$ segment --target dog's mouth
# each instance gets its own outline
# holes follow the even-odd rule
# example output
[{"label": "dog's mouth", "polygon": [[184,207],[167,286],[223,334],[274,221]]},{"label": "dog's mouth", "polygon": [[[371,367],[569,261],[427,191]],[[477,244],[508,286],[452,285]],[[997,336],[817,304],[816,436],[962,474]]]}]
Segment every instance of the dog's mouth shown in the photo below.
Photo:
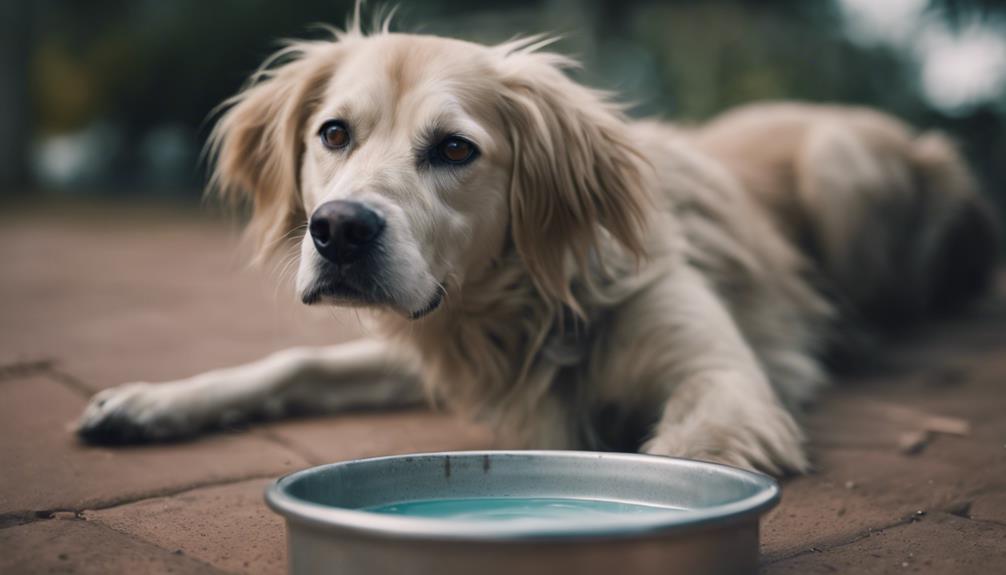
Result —
[{"label": "dog's mouth", "polygon": [[390,294],[379,286],[374,286],[369,289],[360,288],[350,277],[340,277],[320,280],[302,294],[301,299],[304,304],[311,305],[322,303],[329,303],[333,305],[348,307],[375,307],[386,306],[393,309],[412,320],[417,320],[426,316],[439,308],[444,299],[445,295],[443,288],[438,288],[426,305],[416,310],[405,309],[391,298]]},{"label": "dog's mouth", "polygon": [[435,293],[433,297],[427,305],[419,310],[409,314],[410,319],[415,320],[422,318],[435,310],[440,306],[444,298],[444,290],[440,287]]},{"label": "dog's mouth", "polygon": [[316,284],[311,288],[303,293],[301,298],[303,303],[307,305],[312,305],[320,303],[324,300],[329,300],[332,304],[349,306],[358,305],[378,305],[382,303],[363,291],[345,282],[331,281],[324,281]]},{"label": "dog's mouth", "polygon": [[391,295],[382,285],[373,272],[371,263],[367,260],[350,264],[337,265],[326,261],[320,262],[313,284],[301,294],[301,301],[307,305],[322,303],[351,307],[374,306],[391,303]]}]

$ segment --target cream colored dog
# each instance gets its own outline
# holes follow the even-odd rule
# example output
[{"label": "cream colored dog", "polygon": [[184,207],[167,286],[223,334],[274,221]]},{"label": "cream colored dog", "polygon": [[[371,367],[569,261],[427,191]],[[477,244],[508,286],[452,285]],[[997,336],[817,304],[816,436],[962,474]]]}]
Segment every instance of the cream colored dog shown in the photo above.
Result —
[{"label": "cream colored dog", "polygon": [[250,228],[264,255],[300,243],[296,290],[305,304],[366,307],[384,339],[322,349],[290,349],[253,364],[159,385],[131,384],[97,394],[80,420],[78,433],[87,440],[106,442],[170,439],[253,417],[275,417],[294,410],[403,405],[433,397],[455,410],[494,423],[508,445],[536,448],[618,449],[708,459],[775,472],[807,470],[808,463],[792,412],[826,382],[820,358],[837,336],[839,319],[903,321],[951,307],[980,291],[994,264],[995,227],[958,155],[940,135],[918,135],[890,117],[866,109],[788,104],[757,105],[731,112],[702,128],[680,129],[658,122],[631,122],[603,95],[575,83],[562,72],[572,61],[540,50],[546,42],[530,39],[489,47],[451,39],[381,32],[366,35],[353,25],[330,41],[294,42],[270,60],[242,93],[229,100],[210,141],[215,160],[214,186],[228,194],[250,198],[254,208]]}]

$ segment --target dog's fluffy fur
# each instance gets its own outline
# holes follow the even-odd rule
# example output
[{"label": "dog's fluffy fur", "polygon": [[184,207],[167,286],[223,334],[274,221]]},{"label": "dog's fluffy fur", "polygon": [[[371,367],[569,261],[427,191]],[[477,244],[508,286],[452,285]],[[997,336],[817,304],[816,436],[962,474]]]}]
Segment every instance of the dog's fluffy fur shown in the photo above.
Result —
[{"label": "dog's fluffy fur", "polygon": [[[776,472],[807,469],[801,433],[791,414],[826,382],[821,358],[850,320],[867,324],[911,321],[961,303],[982,289],[995,262],[996,227],[960,157],[940,134],[918,134],[891,117],[867,109],[787,103],[754,105],[728,113],[703,127],[677,128],[661,122],[631,122],[604,95],[575,83],[561,71],[573,62],[542,50],[543,42],[528,39],[490,47],[449,39],[382,32],[366,35],[354,26],[330,40],[292,43],[264,66],[247,88],[228,102],[212,136],[215,187],[253,202],[250,231],[264,255],[299,241],[298,292],[306,302],[367,306],[384,340],[322,350],[291,350],[249,365],[163,385],[132,384],[101,393],[79,423],[83,437],[103,441],[170,438],[255,415],[276,415],[300,406],[340,409],[356,405],[388,405],[415,402],[422,381],[428,396],[458,411],[494,422],[507,445],[540,448],[625,449],[714,460]],[[308,217],[322,202],[348,198],[363,202],[387,220],[379,265],[364,279],[327,265],[302,231]],[[478,146],[478,159],[460,168],[425,164],[422,147],[446,134],[462,134]],[[348,150],[330,151],[318,142],[318,127],[330,118],[343,120],[354,135]],[[352,296],[331,286],[353,282]]]}]

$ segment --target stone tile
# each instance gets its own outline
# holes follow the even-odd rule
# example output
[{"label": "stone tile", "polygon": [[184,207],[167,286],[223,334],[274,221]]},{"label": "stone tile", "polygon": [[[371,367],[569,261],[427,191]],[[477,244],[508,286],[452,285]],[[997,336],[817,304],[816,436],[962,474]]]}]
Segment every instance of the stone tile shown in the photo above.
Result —
[{"label": "stone tile", "polygon": [[223,572],[184,554],[160,548],[152,544],[85,521],[52,519],[0,530],[0,573],[24,575],[69,573],[105,575],[111,573],[136,573],[219,574]]},{"label": "stone tile", "polygon": [[818,471],[813,475],[793,479],[783,483],[783,502],[763,521],[762,550],[764,556],[771,559],[814,548],[826,548],[867,532],[901,522],[921,511],[927,514],[956,507],[993,486],[1001,486],[1004,467],[979,474],[970,469],[950,462],[934,459],[910,458],[880,450],[826,449],[817,452]]},{"label": "stone tile", "polygon": [[53,213],[26,212],[17,217],[8,214],[0,227],[0,259],[6,268],[0,291],[0,366],[17,360],[57,359],[61,367],[95,389],[132,381],[159,381],[182,378],[202,371],[253,360],[278,349],[303,344],[323,345],[359,337],[358,322],[353,314],[308,309],[297,301],[288,282],[280,282],[272,270],[248,270],[237,225],[178,210],[163,213],[111,205],[103,207],[62,208]]},{"label": "stone tile", "polygon": [[[201,488],[166,497],[148,499],[107,509],[84,512],[87,519],[171,549],[181,549],[185,554],[224,570],[243,573],[282,573],[285,568],[285,535],[282,519],[267,509],[263,501],[263,491],[270,480],[251,481]],[[387,413],[353,413],[331,418],[315,418],[272,423],[263,427],[261,433],[277,437],[316,463],[321,463],[361,457],[451,449],[471,449],[491,447],[492,439],[487,430],[446,415],[419,410]]]},{"label": "stone tile", "polygon": [[229,572],[278,575],[285,572],[286,562],[285,532],[283,520],[267,508],[263,500],[263,493],[270,480],[253,480],[234,484],[197,489],[169,497],[151,499],[104,510],[85,512],[87,520],[153,543],[165,549],[180,550],[187,556]]},{"label": "stone tile", "polygon": [[317,464],[364,457],[433,451],[487,449],[494,447],[494,440],[490,431],[486,428],[447,414],[418,410],[409,410],[385,413],[375,412],[341,414],[337,417],[283,421],[269,424],[265,431],[274,435]]},{"label": "stone tile", "polygon": [[166,493],[190,486],[253,477],[275,476],[307,466],[307,462],[285,447],[254,434],[209,436],[194,442],[158,446],[108,449],[80,445],[67,430],[67,424],[76,418],[85,403],[79,395],[65,386],[44,377],[33,377],[28,379],[0,382],[0,459],[3,469],[0,485],[0,517],[7,523],[16,523],[20,516],[38,511],[87,508]]},{"label": "stone tile", "polygon": [[919,573],[957,575],[963,573],[971,575],[1001,574],[1006,563],[1006,526],[969,520],[951,515],[938,513],[924,517],[920,520],[877,532],[832,548],[806,552],[800,555],[764,564],[761,571],[763,575],[808,575],[828,573],[854,573],[862,575]]},{"label": "stone tile", "polygon": [[[943,509],[996,521],[1005,507],[999,495],[1006,492],[1006,423],[1001,414],[1006,412],[1006,344],[1001,327],[1006,317],[996,312],[997,331],[985,324],[989,319],[970,318],[966,325],[950,325],[948,334],[941,334],[938,326],[915,337],[915,341],[890,346],[896,365],[882,372],[841,381],[812,408],[804,423],[810,434],[810,449],[817,466],[816,474],[784,481],[782,503],[766,520],[763,531],[763,552],[768,560],[811,549],[825,549],[874,530],[902,522],[919,509],[931,514]],[[903,454],[898,440],[903,433],[919,428],[926,415],[954,416],[970,424],[970,432],[963,436],[935,434],[916,455]]]},{"label": "stone tile", "polygon": [[912,418],[886,416],[868,388],[849,391],[843,390],[823,400],[807,426],[811,429],[811,453],[816,465],[816,473],[783,482],[783,502],[765,521],[763,533],[763,552],[770,558],[812,548],[825,548],[863,533],[902,521],[917,511],[957,510],[971,506],[994,518],[1003,505],[993,495],[1006,492],[1006,423],[986,409],[989,404],[1002,406],[1002,399],[991,394],[986,401],[959,390],[951,402],[935,400],[932,393],[904,393],[896,407],[927,413],[964,417],[973,427],[967,436],[935,435],[918,455],[905,455],[897,444],[898,435],[912,427]]}]

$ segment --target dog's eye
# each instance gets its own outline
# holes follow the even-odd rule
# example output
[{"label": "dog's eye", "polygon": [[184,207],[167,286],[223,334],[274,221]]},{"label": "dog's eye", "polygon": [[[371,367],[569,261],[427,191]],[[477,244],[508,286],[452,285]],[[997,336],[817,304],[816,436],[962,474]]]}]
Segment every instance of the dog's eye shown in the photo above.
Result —
[{"label": "dog's eye", "polygon": [[329,149],[334,150],[341,149],[347,146],[350,141],[350,134],[346,125],[342,121],[332,120],[323,124],[319,132],[320,137],[324,146]]},{"label": "dog's eye", "polygon": [[459,165],[465,164],[473,160],[477,153],[477,149],[473,143],[459,136],[451,136],[446,138],[437,145],[436,150],[437,157],[443,162],[448,164]]}]

